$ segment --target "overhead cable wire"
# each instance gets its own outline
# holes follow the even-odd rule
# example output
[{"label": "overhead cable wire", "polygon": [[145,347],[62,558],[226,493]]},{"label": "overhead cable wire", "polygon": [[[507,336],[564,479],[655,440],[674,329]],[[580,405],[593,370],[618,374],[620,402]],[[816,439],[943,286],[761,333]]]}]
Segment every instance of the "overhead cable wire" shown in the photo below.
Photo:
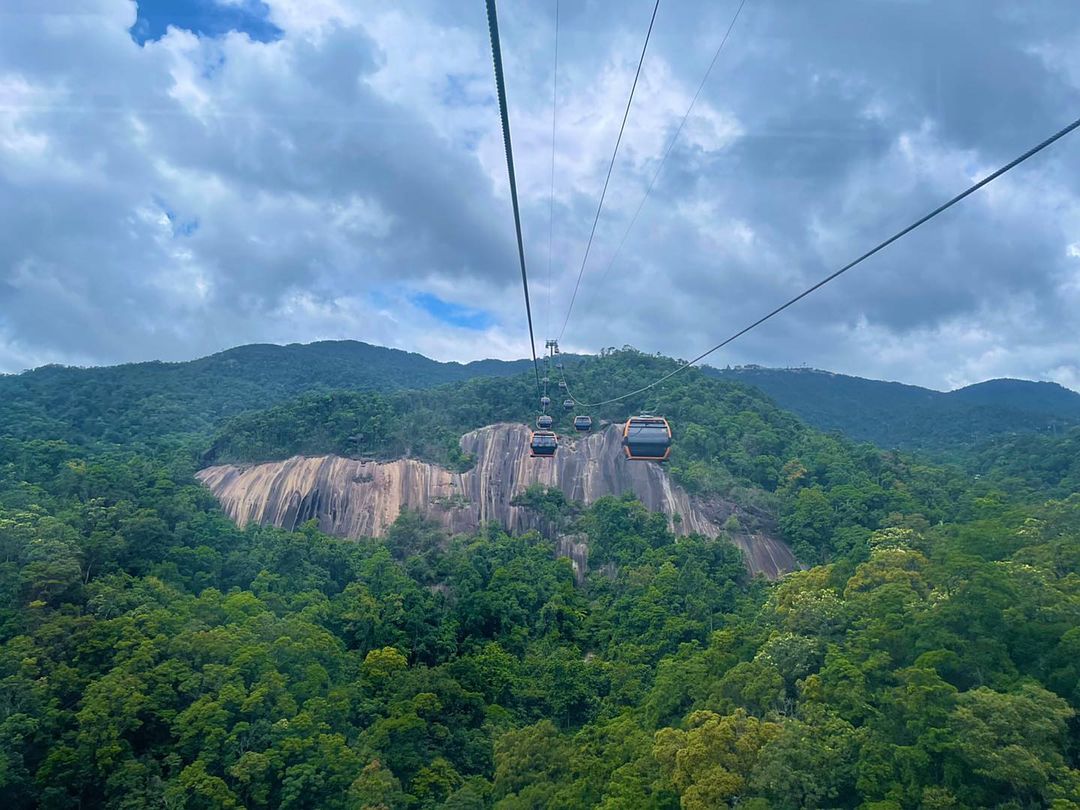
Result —
[{"label": "overhead cable wire", "polygon": [[656,183],[658,178],[703,90],[718,59],[721,54],[744,7],[749,0],[741,0],[731,20],[693,97],[653,175],[639,204],[608,263],[598,283],[602,285],[620,253]]},{"label": "overhead cable wire", "polygon": [[553,239],[554,200],[556,148],[557,100],[558,72],[559,18],[559,0],[555,1],[554,54],[552,108],[552,122],[549,217],[549,237],[547,279],[546,336],[550,337],[552,313],[551,304],[551,290]]},{"label": "overhead cable wire", "polygon": [[575,402],[583,407],[596,407],[621,401],[645,392],[670,379],[769,320],[924,224],[975,192],[987,185],[1080,127],[1080,117],[1057,132],[957,195],[834,272],[820,280],[784,303],[714,346],[649,384],[625,394],[595,403]]},{"label": "overhead cable wire", "polygon": [[534,333],[522,232],[512,148],[511,133],[509,120],[495,0],[486,0],[487,13],[498,99],[504,142],[517,243],[533,365],[538,394],[542,396]]},{"label": "overhead cable wire", "polygon": [[606,267],[597,285],[602,286],[634,227],[658,179],[665,164],[680,136],[739,18],[748,0],[740,0],[735,12],[730,21],[694,94],[649,182],[645,192]]},{"label": "overhead cable wire", "polygon": [[655,0],[654,7],[628,99],[611,159],[609,165],[589,237],[569,305],[558,339],[562,340],[564,334],[575,303],[592,244],[617,155],[619,149],[638,82],[659,6],[661,0]]}]

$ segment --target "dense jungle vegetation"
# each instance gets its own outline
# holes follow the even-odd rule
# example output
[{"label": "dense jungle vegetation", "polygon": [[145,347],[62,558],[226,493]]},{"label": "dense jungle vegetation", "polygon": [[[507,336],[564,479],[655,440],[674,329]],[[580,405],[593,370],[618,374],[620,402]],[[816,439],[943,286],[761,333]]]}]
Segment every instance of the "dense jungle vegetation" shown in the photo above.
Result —
[{"label": "dense jungle vegetation", "polygon": [[1053,383],[1006,379],[990,380],[946,393],[910,385],[866,379],[804,368],[774,369],[750,366],[704,370],[713,376],[754,386],[813,426],[826,431],[838,431],[850,438],[873,443],[882,448],[922,452],[938,460],[965,461],[973,447],[1030,434],[1056,435],[1080,425],[1080,394]]},{"label": "dense jungle vegetation", "polygon": [[[213,394],[190,393],[190,422],[175,416],[176,400],[144,379],[102,391],[71,384],[27,391],[0,401],[0,794],[11,808],[714,808],[1070,808],[1080,806],[1080,499],[1076,491],[1077,436],[1027,437],[971,452],[980,476],[813,431],[752,388],[690,372],[647,399],[593,415],[613,421],[642,408],[668,414],[677,435],[670,471],[693,492],[722,494],[770,513],[809,568],[774,584],[747,578],[738,550],[722,538],[674,538],[664,520],[632,500],[607,498],[585,509],[555,491],[533,490],[523,500],[589,540],[591,574],[581,587],[549,538],[486,529],[453,539],[407,512],[383,540],[354,542],[329,538],[310,525],[295,533],[233,526],[191,476],[204,463],[329,451],[386,457],[407,454],[464,466],[455,438],[493,420],[527,419],[533,382],[528,375],[423,390],[315,391],[293,382],[271,397],[219,376]],[[599,400],[653,376],[673,361],[625,351],[566,363],[576,395]]]}]

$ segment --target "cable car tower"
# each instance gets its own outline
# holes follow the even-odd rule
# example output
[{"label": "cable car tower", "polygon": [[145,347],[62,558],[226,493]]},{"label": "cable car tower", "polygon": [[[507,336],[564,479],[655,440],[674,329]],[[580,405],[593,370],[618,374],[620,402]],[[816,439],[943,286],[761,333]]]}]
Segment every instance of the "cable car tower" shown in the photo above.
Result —
[{"label": "cable car tower", "polygon": [[559,353],[557,340],[548,339],[545,343],[545,371],[541,381],[540,413],[536,421],[536,430],[532,431],[530,438],[530,452],[533,458],[549,458],[555,455],[558,448],[558,435],[552,430],[554,418],[546,412],[552,402],[547,390],[551,380],[552,358]]}]

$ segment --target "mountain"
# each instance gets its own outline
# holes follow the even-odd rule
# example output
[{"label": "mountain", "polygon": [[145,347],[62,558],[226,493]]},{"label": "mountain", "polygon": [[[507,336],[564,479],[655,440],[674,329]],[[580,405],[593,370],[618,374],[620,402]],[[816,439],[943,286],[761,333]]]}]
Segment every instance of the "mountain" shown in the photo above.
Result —
[{"label": "mountain", "polygon": [[856,440],[872,442],[880,447],[922,451],[943,456],[966,455],[969,449],[991,438],[1019,433],[1055,432],[1080,424],[1080,394],[1054,383],[1017,380],[991,380],[947,393],[894,382],[884,382],[811,369],[779,369],[745,366],[725,369],[705,368],[709,375],[754,386],[811,425],[825,431],[837,431]]},{"label": "mountain", "polygon": [[[105,373],[48,369],[5,381],[0,406],[0,792],[10,810],[70,807],[388,808],[639,807],[1031,808],[1080,806],[1080,635],[1080,494],[1080,427],[1064,436],[1021,434],[998,443],[982,477],[813,429],[753,386],[690,369],[653,390],[592,410],[599,425],[645,409],[668,414],[676,432],[671,461],[662,466],[618,459],[616,427],[572,440],[571,414],[560,412],[555,424],[565,440],[556,461],[526,459],[523,445],[537,396],[531,374],[474,378],[416,390],[325,390],[336,360],[317,374],[271,358],[261,379],[262,346],[228,356],[211,372],[143,366]],[[619,350],[566,369],[582,398],[605,401],[678,367],[669,359]],[[779,535],[808,567],[774,581],[748,576],[746,554],[772,548]]]},{"label": "mountain", "polygon": [[48,435],[54,438],[122,440],[133,435],[148,438],[210,430],[222,419],[248,410],[264,407],[308,391],[340,389],[381,391],[432,387],[482,376],[506,377],[529,369],[530,361],[481,360],[465,364],[435,361],[418,354],[352,341],[328,341],[283,346],[259,344],[242,346],[193,361],[173,363],[153,362],[90,368],[48,366],[16,375],[0,375],[0,435]]},{"label": "mountain", "polygon": [[969,404],[1002,408],[1022,412],[1080,419],[1080,394],[1056,383],[1041,381],[1037,382],[1024,380],[1004,378],[986,381],[955,390],[945,395],[955,400]]},{"label": "mountain", "polygon": [[[213,432],[230,416],[265,408],[309,392],[344,390],[391,391],[432,388],[482,377],[511,378],[529,369],[530,361],[484,360],[464,363],[434,361],[419,354],[352,341],[327,341],[308,344],[242,346],[189,362],[153,362],[94,368],[48,366],[20,374],[0,376],[0,435],[45,436],[73,441],[102,440],[118,443],[136,435],[143,441]],[[947,393],[894,382],[878,381],[810,369],[775,369],[748,366],[725,369],[702,368],[704,374],[753,386],[812,426],[890,449],[918,450],[951,458],[988,439],[1019,433],[1053,433],[1080,424],[1080,395],[1053,383],[996,379]],[[600,382],[616,394],[626,390],[617,379]],[[599,360],[565,356],[568,365]],[[576,392],[595,400],[590,390]],[[644,398],[642,408],[653,404]]]},{"label": "mountain", "polygon": [[[765,394],[741,383],[712,378],[693,368],[658,388],[590,410],[597,423],[621,423],[631,414],[649,411],[666,414],[673,426],[674,441],[667,469],[673,481],[694,497],[726,499],[744,507],[770,514],[803,562],[828,558],[835,545],[856,542],[892,515],[919,515],[921,520],[943,520],[973,508],[960,470],[913,466],[904,458],[887,455],[869,445],[857,446],[842,437],[822,434],[775,405]],[[466,473],[477,460],[460,442],[463,434],[500,423],[530,424],[535,416],[535,387],[529,374],[506,378],[477,378],[464,383],[418,391],[309,393],[263,410],[241,414],[224,424],[199,456],[200,467],[280,462],[295,456],[333,456],[390,462],[404,458],[436,464],[452,472]],[[675,360],[623,350],[580,361],[570,370],[575,389],[598,401],[640,387],[677,367]],[[573,412],[557,412],[554,429],[565,437],[573,435]],[[813,529],[801,526],[798,509],[816,514]],[[503,449],[510,459],[525,459],[524,446]],[[596,494],[617,494],[613,486]]]}]

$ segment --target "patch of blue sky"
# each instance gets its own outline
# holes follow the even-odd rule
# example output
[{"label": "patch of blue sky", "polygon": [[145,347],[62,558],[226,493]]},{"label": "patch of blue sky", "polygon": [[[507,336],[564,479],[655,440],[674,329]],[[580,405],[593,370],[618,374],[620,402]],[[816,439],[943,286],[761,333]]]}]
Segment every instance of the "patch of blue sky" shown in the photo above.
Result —
[{"label": "patch of blue sky", "polygon": [[441,101],[448,106],[463,106],[472,102],[468,85],[472,77],[459,74],[447,74],[441,95]]},{"label": "patch of blue sky", "polygon": [[386,293],[378,290],[372,290],[367,293],[368,300],[375,306],[381,309],[392,308],[395,303],[394,299]]},{"label": "patch of blue sky", "polygon": [[438,320],[451,326],[478,331],[490,328],[495,322],[494,315],[482,309],[472,308],[446,301],[435,295],[428,293],[417,293],[409,297],[410,302]]},{"label": "patch of blue sky", "polygon": [[168,220],[172,229],[172,234],[174,238],[179,237],[187,237],[192,235],[198,230],[199,222],[197,218],[186,220],[181,220],[177,214],[165,200],[157,195],[153,195],[153,199],[155,203],[161,210]]},{"label": "patch of blue sky", "polygon": [[132,38],[139,44],[159,39],[170,26],[190,31],[200,36],[215,37],[234,31],[245,33],[254,40],[268,42],[280,38],[283,32],[269,20],[269,9],[262,0],[138,0],[137,22],[130,29]]}]

